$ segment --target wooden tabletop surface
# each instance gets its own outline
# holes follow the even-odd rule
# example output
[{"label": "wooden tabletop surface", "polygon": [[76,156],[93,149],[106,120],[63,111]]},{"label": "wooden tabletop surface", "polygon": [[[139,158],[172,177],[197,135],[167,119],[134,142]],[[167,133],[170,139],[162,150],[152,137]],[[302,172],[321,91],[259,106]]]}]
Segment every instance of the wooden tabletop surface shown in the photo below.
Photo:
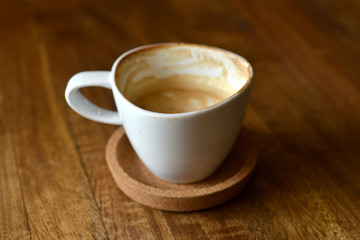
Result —
[{"label": "wooden tabletop surface", "polygon": [[[228,0],[224,1],[186,0],[151,1],[143,0],[130,1],[44,0],[9,0],[0,4],[0,239],[360,239],[360,6],[357,0],[312,1],[290,0],[245,1]],[[129,198],[118,189],[110,174],[105,158],[105,145],[117,127],[98,123],[82,118],[69,108],[64,98],[64,91],[68,80],[75,73],[86,70],[109,70],[115,59],[124,52],[138,46],[159,42],[186,42],[208,44],[232,51],[248,59],[252,64],[255,72],[252,94],[244,125],[253,135],[258,148],[258,163],[248,186],[233,199],[219,206],[203,211],[184,213],[165,212],[140,205]],[[84,94],[101,106],[114,109],[111,92],[100,88],[84,89]]]}]

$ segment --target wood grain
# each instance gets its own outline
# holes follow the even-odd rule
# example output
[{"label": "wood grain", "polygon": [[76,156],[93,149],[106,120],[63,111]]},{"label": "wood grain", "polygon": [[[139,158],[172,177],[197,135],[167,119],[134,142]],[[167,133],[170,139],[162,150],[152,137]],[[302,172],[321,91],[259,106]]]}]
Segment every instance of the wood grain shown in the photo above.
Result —
[{"label": "wood grain", "polygon": [[[0,239],[360,239],[360,67],[360,6],[357,0],[311,1],[290,0],[248,1],[227,0],[223,1],[188,0],[147,1],[143,0],[127,1],[116,0],[94,1],[77,0],[29,1],[22,0],[8,1],[0,1]],[[63,96],[67,81],[75,73],[86,70],[109,70],[115,59],[123,52],[138,46],[157,42],[189,42],[213,45],[230,50],[246,58],[252,63],[255,74],[252,94],[244,125],[254,134],[259,151],[258,164],[248,186],[233,200],[212,209],[189,213],[164,212],[143,206],[131,200],[116,187],[105,161],[105,145],[116,127],[92,122],[79,116],[68,107]],[[84,94],[103,107],[114,108],[111,92],[101,89],[94,88],[84,90]]]}]

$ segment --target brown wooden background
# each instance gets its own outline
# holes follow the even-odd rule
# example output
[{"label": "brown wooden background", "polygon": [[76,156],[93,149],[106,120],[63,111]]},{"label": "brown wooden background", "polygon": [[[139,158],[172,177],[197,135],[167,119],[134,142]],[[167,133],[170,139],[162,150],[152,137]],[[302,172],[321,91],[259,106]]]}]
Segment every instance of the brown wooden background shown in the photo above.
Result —
[{"label": "brown wooden background", "polygon": [[[137,0],[133,1],[39,0],[0,0],[0,239],[360,239],[360,2],[356,0],[317,0],[311,1],[291,0],[219,1],[211,0],[157,1]],[[252,96],[244,125],[252,132],[257,142],[259,153],[258,165],[248,186],[233,200],[212,209],[189,213],[173,213],[150,209],[131,200],[117,188],[108,170],[104,156],[106,142],[116,127],[89,121],[74,113],[64,101],[64,89],[69,78],[77,72],[87,70],[110,70],[113,61],[122,53],[137,46],[158,42],[187,42],[209,44],[230,50],[247,58],[253,65],[255,74]],[[85,94],[101,106],[114,108],[110,91],[95,88],[86,90]]]}]

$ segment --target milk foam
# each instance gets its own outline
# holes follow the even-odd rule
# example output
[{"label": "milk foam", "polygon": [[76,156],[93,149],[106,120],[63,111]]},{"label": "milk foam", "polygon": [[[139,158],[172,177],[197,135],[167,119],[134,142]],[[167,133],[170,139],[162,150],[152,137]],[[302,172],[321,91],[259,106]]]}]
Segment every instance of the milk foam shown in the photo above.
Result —
[{"label": "milk foam", "polygon": [[206,108],[216,104],[231,96],[237,90],[230,85],[220,81],[209,81],[209,79],[203,76],[201,77],[190,75],[174,75],[174,76],[159,79],[154,77],[147,78],[133,85],[130,91],[127,92],[128,99],[136,105],[150,111],[166,113],[177,113],[194,111]]},{"label": "milk foam", "polygon": [[151,111],[167,113],[174,113],[194,111],[206,108],[216,104],[231,96],[241,89],[247,82],[250,76],[249,64],[244,60],[226,52],[213,48],[201,47],[194,45],[174,45],[155,47],[131,54],[126,57],[118,67],[116,72],[117,86],[124,96],[131,102],[140,107]]}]

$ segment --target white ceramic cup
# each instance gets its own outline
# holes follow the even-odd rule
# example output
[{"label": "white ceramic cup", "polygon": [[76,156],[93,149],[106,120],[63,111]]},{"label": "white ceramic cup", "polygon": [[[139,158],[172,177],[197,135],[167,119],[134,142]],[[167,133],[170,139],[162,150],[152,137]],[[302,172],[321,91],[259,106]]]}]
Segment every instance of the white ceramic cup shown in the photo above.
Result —
[{"label": "white ceramic cup", "polygon": [[[199,181],[211,175],[220,165],[231,149],[239,133],[246,110],[251,89],[252,69],[250,64],[243,58],[233,53],[218,48],[201,45],[178,43],[163,43],[138,47],[123,54],[114,63],[111,71],[93,71],[81,72],[75,75],[69,80],[65,94],[66,99],[71,108],[84,117],[99,122],[123,126],[130,142],[138,156],[151,172],[161,179],[177,183],[187,183]],[[146,79],[154,77],[158,79],[173,77],[186,79],[189,75],[193,79],[201,78],[210,80],[203,88],[219,83],[230,84],[235,90],[233,94],[220,102],[208,107],[188,112],[176,113],[163,113],[146,110],[135,105],[127,94],[131,92],[128,88],[135,88],[139,82],[146,84]],[[117,111],[106,110],[93,104],[80,93],[79,88],[95,86],[111,89],[114,95]]]}]

